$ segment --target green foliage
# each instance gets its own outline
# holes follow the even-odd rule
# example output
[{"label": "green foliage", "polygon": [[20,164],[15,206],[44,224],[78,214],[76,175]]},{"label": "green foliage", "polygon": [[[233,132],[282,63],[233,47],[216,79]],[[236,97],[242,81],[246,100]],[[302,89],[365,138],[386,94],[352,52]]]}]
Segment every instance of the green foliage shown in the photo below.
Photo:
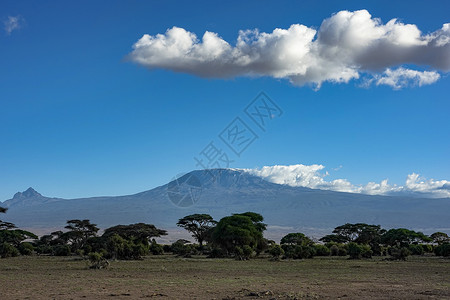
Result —
[{"label": "green foliage", "polygon": [[440,256],[449,257],[450,255],[450,243],[443,243],[435,248],[434,253],[435,251],[435,255]]},{"label": "green foliage", "polygon": [[159,243],[158,245],[154,239],[151,244],[149,249],[152,254],[155,255],[160,255],[164,254],[164,252],[163,248]]},{"label": "green foliage", "polygon": [[389,248],[388,252],[391,257],[391,259],[396,260],[406,260],[406,259],[411,253],[408,248],[404,247],[395,246]]},{"label": "green foliage", "polygon": [[305,246],[312,245],[313,243],[311,239],[306,236],[302,233],[290,233],[288,234],[282,238],[280,243],[283,245],[283,244],[290,245],[298,245]]},{"label": "green foliage", "polygon": [[115,235],[110,236],[106,239],[106,243],[105,247],[107,251],[107,257],[114,259],[128,260],[133,259],[140,259],[148,253],[149,249],[148,245],[145,245],[138,241],[129,240],[125,239],[117,234],[113,234]]},{"label": "green foliage", "polygon": [[6,242],[11,244],[16,247],[18,247],[22,241],[29,239],[36,239],[37,237],[36,235],[30,232],[24,230],[16,229],[14,230],[1,230],[0,233],[0,243]]},{"label": "green foliage", "polygon": [[369,245],[362,244],[358,244],[354,242],[350,242],[348,245],[348,253],[350,257],[350,259],[360,259],[364,257],[365,258],[370,258],[372,257],[372,253],[371,249]]},{"label": "green foliage", "polygon": [[230,255],[232,254],[236,255],[236,247],[241,248],[246,245],[255,250],[265,243],[263,236],[263,231],[267,228],[265,224],[261,223],[263,219],[262,215],[250,212],[242,214],[235,214],[231,216],[225,217],[220,220],[214,230],[212,236],[213,243],[226,251]]},{"label": "green foliage", "polygon": [[159,237],[163,235],[167,235],[167,231],[156,228],[154,225],[150,224],[140,223],[135,224],[127,225],[119,225],[106,229],[102,237],[107,239],[112,236],[117,235],[127,240],[133,241],[136,243],[141,243],[144,245],[148,245],[151,238],[155,237]]},{"label": "green foliage", "polygon": [[213,247],[209,252],[208,257],[211,258],[224,258],[228,256],[228,253],[223,249],[219,247]]},{"label": "green foliage", "polygon": [[107,268],[109,265],[109,261],[104,258],[102,253],[94,252],[92,252],[88,254],[88,257],[90,264],[89,268],[92,269],[100,269]]},{"label": "green foliage", "polygon": [[301,246],[303,245],[296,245],[285,244],[281,245],[285,253],[285,258],[296,259],[302,259],[313,258],[315,254],[315,248],[312,246],[307,245]]},{"label": "green foliage", "polygon": [[34,249],[33,245],[31,243],[27,242],[23,242],[19,245],[18,249],[21,255],[31,255],[33,253]]},{"label": "green foliage", "polygon": [[204,242],[208,238],[211,233],[211,229],[217,224],[210,215],[206,214],[195,214],[186,216],[178,221],[177,226],[181,227],[192,233],[192,235],[198,242],[201,248]]},{"label": "green foliage", "polygon": [[275,244],[271,246],[269,250],[269,254],[271,255],[273,260],[279,260],[280,257],[284,255],[285,252],[284,251],[279,244]]},{"label": "green foliage", "polygon": [[3,258],[14,257],[19,255],[19,250],[15,247],[9,243],[5,242],[4,242],[0,244],[0,257]]},{"label": "green foliage", "polygon": [[436,243],[440,245],[446,243],[450,243],[450,238],[446,233],[440,232],[434,232],[430,237],[434,243]]},{"label": "green foliage", "polygon": [[372,242],[377,241],[379,242],[381,236],[385,231],[378,225],[370,225],[363,223],[359,223],[353,224],[347,223],[344,225],[339,226],[334,229],[333,233],[343,238],[347,242],[355,242],[359,244],[369,244]]},{"label": "green foliage", "polygon": [[331,242],[338,243],[345,243],[347,242],[347,238],[346,237],[335,234],[329,234],[331,235],[326,235],[319,240],[325,243],[333,243]]},{"label": "green foliage", "polygon": [[166,253],[172,252],[171,247],[171,245],[167,245],[165,244],[161,247],[163,247],[163,251]]},{"label": "green foliage", "polygon": [[182,239],[180,239],[173,243],[171,246],[172,253],[173,253],[179,256],[186,257],[190,257],[193,255],[197,254],[198,252],[197,250],[193,244],[189,244],[190,242],[186,240]]},{"label": "green foliage", "polygon": [[324,245],[320,244],[314,244],[315,251],[315,255],[318,256],[329,256],[331,252],[329,248]]},{"label": "green foliage", "polygon": [[58,237],[71,245],[74,252],[79,249],[82,249],[85,245],[88,239],[92,237],[95,237],[99,229],[95,224],[91,224],[89,220],[81,220],[75,219],[67,221],[68,225],[64,227],[70,231],[60,234],[62,233],[57,232],[55,233]]},{"label": "green foliage", "polygon": [[330,255],[333,256],[346,256],[348,253],[348,245],[346,244],[339,243],[333,242],[329,242],[324,245],[330,249]]},{"label": "green foliage", "polygon": [[250,259],[253,254],[253,247],[252,249],[249,245],[245,245],[242,247],[243,253],[243,258],[246,260]]},{"label": "green foliage", "polygon": [[391,246],[402,247],[408,247],[408,245],[415,243],[425,242],[429,242],[432,240],[421,232],[417,232],[403,228],[396,229],[391,229],[382,235],[382,242],[387,245]]},{"label": "green foliage", "polygon": [[408,250],[410,251],[412,255],[423,255],[424,251],[422,246],[417,244],[412,244],[408,246]]},{"label": "green foliage", "polygon": [[58,256],[70,256],[72,252],[71,249],[72,248],[68,245],[58,245],[53,247],[53,255]]},{"label": "green foliage", "polygon": [[432,245],[428,244],[420,244],[420,245],[423,249],[424,253],[433,253],[433,249],[434,250]]}]

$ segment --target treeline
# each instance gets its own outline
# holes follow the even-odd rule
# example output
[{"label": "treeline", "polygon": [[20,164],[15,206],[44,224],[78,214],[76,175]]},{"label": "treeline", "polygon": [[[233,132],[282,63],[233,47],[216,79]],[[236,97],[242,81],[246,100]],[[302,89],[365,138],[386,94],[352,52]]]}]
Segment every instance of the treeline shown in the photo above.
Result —
[{"label": "treeline", "polygon": [[[168,234],[166,231],[158,228],[151,224],[140,223],[128,225],[119,225],[106,229],[102,235],[98,235],[99,228],[88,220],[67,220],[66,231],[57,231],[39,238],[33,233],[18,229],[11,223],[0,221],[0,254],[1,258],[35,254],[60,256],[79,255],[90,259],[92,268],[102,268],[108,265],[108,260],[115,259],[123,260],[138,259],[150,254],[159,255],[170,253],[185,257],[202,254],[212,258],[222,258],[229,257],[241,260],[245,260],[263,255],[269,256],[272,260],[287,259],[307,259],[316,256],[347,256],[352,259],[369,258],[373,256],[384,256],[394,259],[405,260],[408,255],[422,255],[429,252],[439,256],[450,256],[450,237],[445,233],[437,232],[429,236],[422,233],[402,228],[386,230],[377,225],[371,225],[362,223],[341,225],[335,228],[332,233],[316,241],[301,233],[290,233],[283,237],[279,244],[267,239],[263,235],[267,225],[263,223],[263,218],[259,213],[248,212],[225,217],[216,222],[209,214],[193,214],[180,219],[176,225],[187,230],[198,243],[194,244],[186,240],[179,240],[169,245],[160,245],[154,239]],[[0,212],[5,213],[6,209],[0,207]]]}]

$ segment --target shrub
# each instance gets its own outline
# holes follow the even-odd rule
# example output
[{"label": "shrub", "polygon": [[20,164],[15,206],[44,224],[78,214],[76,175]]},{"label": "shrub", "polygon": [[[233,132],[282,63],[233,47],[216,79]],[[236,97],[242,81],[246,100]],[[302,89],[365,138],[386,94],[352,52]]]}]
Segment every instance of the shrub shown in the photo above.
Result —
[{"label": "shrub", "polygon": [[390,247],[388,251],[391,256],[391,259],[396,260],[406,260],[407,256],[408,256],[412,253],[405,247]]},{"label": "shrub", "polygon": [[318,256],[329,256],[331,252],[329,248],[324,245],[319,244],[315,244],[314,246],[315,250],[315,255]]},{"label": "shrub", "polygon": [[27,242],[24,242],[19,245],[18,249],[21,255],[31,255],[33,253],[34,249],[33,245],[31,243]]},{"label": "shrub", "polygon": [[450,243],[444,243],[436,247],[434,251],[436,256],[442,256],[446,257],[450,256]]},{"label": "shrub", "polygon": [[59,245],[55,247],[54,246],[53,253],[56,256],[67,256],[71,255],[71,250],[70,246],[66,245]]},{"label": "shrub", "polygon": [[152,242],[150,246],[150,252],[154,255],[162,255],[164,252],[163,247],[159,244],[155,243],[157,242]]},{"label": "shrub", "polygon": [[171,245],[166,245],[166,244],[162,246],[163,250],[163,252],[167,253],[172,252]]},{"label": "shrub", "polygon": [[429,244],[420,244],[420,245],[422,248],[425,254],[426,253],[433,253],[433,246]]},{"label": "shrub", "polygon": [[209,253],[208,257],[211,258],[222,258],[227,257],[227,255],[226,251],[221,248],[217,247],[213,247]]},{"label": "shrub", "polygon": [[348,254],[348,246],[344,244],[340,244],[338,247],[338,256],[347,256]]},{"label": "shrub", "polygon": [[283,254],[284,256],[284,251],[281,247],[280,245],[275,244],[269,249],[269,253],[272,257],[273,260],[279,260],[279,259]]},{"label": "shrub", "polygon": [[285,252],[285,257],[287,258],[296,259],[300,259],[313,258],[315,254],[315,248],[312,246],[291,245],[282,245],[282,247]]},{"label": "shrub", "polygon": [[352,242],[348,244],[348,254],[350,255],[350,259],[359,259],[363,257],[366,258],[371,258],[372,256],[372,252],[369,245],[360,245],[353,242]]},{"label": "shrub", "polygon": [[246,260],[250,259],[252,257],[254,250],[253,252],[253,248],[248,245],[244,245],[242,248],[243,252],[243,258]]},{"label": "shrub", "polygon": [[101,253],[96,252],[92,252],[88,254],[88,259],[89,257],[90,264],[89,268],[92,269],[99,269],[106,268],[109,266],[109,262],[105,259]]},{"label": "shrub", "polygon": [[422,246],[420,246],[422,245],[412,244],[408,246],[408,250],[410,251],[412,255],[423,255],[424,251]]},{"label": "shrub", "polygon": [[182,240],[178,240],[171,245],[171,249],[173,253],[179,255],[177,256],[190,257],[193,255],[197,254],[197,250],[194,245],[188,244],[186,244],[190,242],[189,241],[181,239]]},{"label": "shrub", "polygon": [[339,251],[339,247],[337,245],[333,245],[329,248],[330,250],[330,255],[333,256],[338,256]]},{"label": "shrub", "polygon": [[1,245],[0,243],[0,257],[3,258],[14,257],[19,255],[19,250],[10,244],[5,242],[4,241]]}]

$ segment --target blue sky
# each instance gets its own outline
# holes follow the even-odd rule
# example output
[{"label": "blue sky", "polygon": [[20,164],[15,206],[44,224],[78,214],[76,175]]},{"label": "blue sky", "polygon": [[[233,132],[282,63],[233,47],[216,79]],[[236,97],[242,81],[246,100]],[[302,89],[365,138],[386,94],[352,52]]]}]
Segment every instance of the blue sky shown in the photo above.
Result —
[{"label": "blue sky", "polygon": [[[166,183],[177,174],[196,169],[194,158],[213,140],[235,161],[230,167],[250,169],[276,165],[317,164],[326,166],[321,172],[330,172],[326,180],[345,179],[358,186],[387,179],[393,184],[404,184],[407,174],[417,173],[425,179],[450,180],[449,97],[450,79],[446,69],[408,61],[388,67],[413,69],[419,72],[437,72],[440,78],[422,86],[411,85],[398,89],[382,84],[362,87],[366,79],[375,74],[383,76],[383,70],[360,74],[362,78],[340,83],[325,80],[318,90],[312,82],[302,86],[289,81],[289,77],[275,78],[269,74],[248,76],[238,73],[224,79],[219,76],[195,76],[202,66],[191,72],[174,72],[168,67],[162,66],[150,70],[129,58],[133,45],[145,34],[156,36],[175,26],[196,34],[200,40],[205,31],[214,32],[234,47],[240,30],[253,29],[270,33],[276,28],[288,29],[292,24],[301,24],[318,31],[323,21],[342,10],[354,11],[365,9],[384,24],[395,17],[404,24],[415,24],[423,35],[438,31],[449,19],[450,4],[444,1],[375,1],[368,3],[360,1],[317,1],[313,3],[304,1],[188,2],[164,1],[84,1],[70,2],[2,1],[0,5],[0,67],[0,200],[5,200],[31,186],[45,195],[69,198],[102,195],[121,195],[139,192]],[[263,90],[283,111],[282,116],[271,121],[265,132],[253,127],[259,138],[237,158],[217,137],[234,118],[239,116],[246,122],[243,110]],[[13,27],[10,17],[16,18]]]}]

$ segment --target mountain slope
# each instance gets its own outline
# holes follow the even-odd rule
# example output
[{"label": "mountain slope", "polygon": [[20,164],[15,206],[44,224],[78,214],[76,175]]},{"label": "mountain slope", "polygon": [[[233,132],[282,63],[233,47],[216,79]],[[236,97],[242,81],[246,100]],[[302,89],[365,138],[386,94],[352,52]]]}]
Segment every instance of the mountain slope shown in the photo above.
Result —
[{"label": "mountain slope", "polygon": [[31,188],[22,193],[18,193],[11,199],[1,204],[9,208],[8,213],[2,218],[24,228],[62,228],[68,219],[89,219],[103,228],[119,224],[126,224],[140,222],[147,222],[166,229],[173,229],[178,219],[192,213],[207,213],[218,219],[231,213],[254,211],[263,214],[271,232],[290,232],[297,230],[307,233],[320,234],[327,233],[333,228],[347,222],[361,222],[379,224],[386,228],[395,227],[404,227],[422,230],[429,233],[436,231],[450,231],[450,198],[437,199],[364,195],[286,186],[268,182],[240,170],[216,169],[190,172],[177,180],[145,192],[127,196],[72,199],[49,198],[41,195]]}]

